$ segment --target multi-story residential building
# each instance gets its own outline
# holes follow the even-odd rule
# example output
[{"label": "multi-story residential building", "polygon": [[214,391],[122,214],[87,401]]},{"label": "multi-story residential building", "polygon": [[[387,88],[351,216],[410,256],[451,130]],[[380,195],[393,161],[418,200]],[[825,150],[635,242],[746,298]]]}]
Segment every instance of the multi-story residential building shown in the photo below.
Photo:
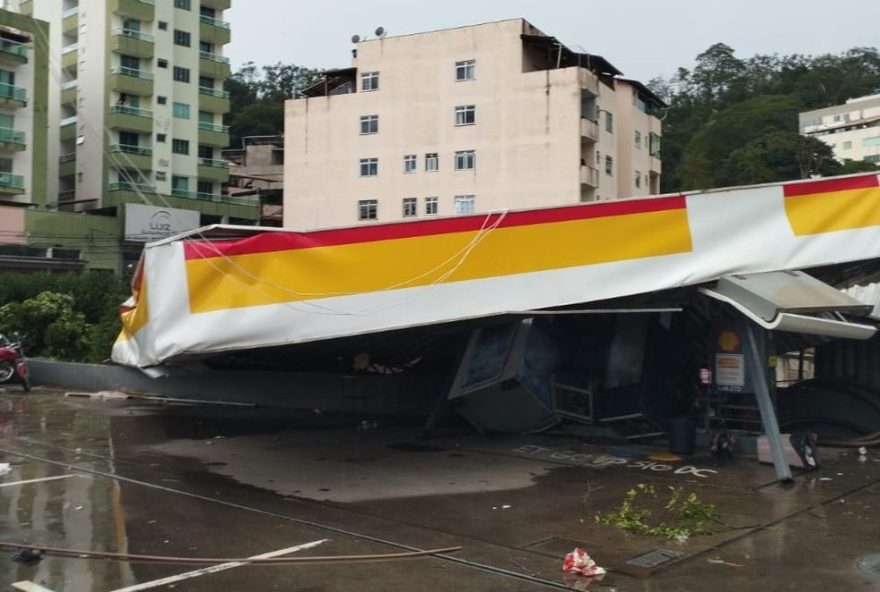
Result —
[{"label": "multi-story residential building", "polygon": [[851,160],[858,161],[862,160],[880,165],[880,93],[846,100],[845,104],[799,113],[799,130],[802,135],[819,139],[831,147],[835,157],[838,161]]},{"label": "multi-story residential building", "polygon": [[242,138],[242,148],[223,150],[223,156],[230,164],[230,179],[226,189],[229,196],[258,196],[262,207],[261,226],[280,227],[283,220],[283,190],[284,178],[283,174],[284,152],[283,145],[284,139],[281,134],[271,136],[251,136]]},{"label": "multi-story residential building", "polygon": [[659,157],[660,122],[654,113],[665,104],[640,82],[619,78],[620,72],[601,56],[574,52],[552,36],[545,35],[522,18],[452,29],[356,42],[352,67],[325,72],[324,80],[303,92],[306,96],[286,102],[284,226],[299,229],[323,228],[376,220],[389,221],[607,200],[658,192],[661,169]]},{"label": "multi-story residential building", "polygon": [[[22,0],[16,9],[27,21],[48,23],[48,29],[40,31],[41,42],[48,47],[48,59],[43,68],[48,74],[46,140],[41,175],[46,181],[28,222],[31,237],[51,239],[53,234],[78,244],[77,234],[114,233],[116,255],[138,256],[137,241],[123,235],[128,203],[199,212],[195,224],[220,222],[253,223],[261,218],[258,199],[224,197],[220,186],[228,180],[228,165],[220,155],[230,139],[222,117],[229,109],[229,99],[223,85],[231,70],[222,48],[230,41],[230,25],[222,19],[232,0]],[[103,255],[112,250],[105,244],[102,249],[93,249],[94,260],[102,260],[100,266],[120,269],[122,258]],[[96,216],[63,217],[58,213],[84,213]],[[117,218],[111,229],[106,228],[110,217]]]}]

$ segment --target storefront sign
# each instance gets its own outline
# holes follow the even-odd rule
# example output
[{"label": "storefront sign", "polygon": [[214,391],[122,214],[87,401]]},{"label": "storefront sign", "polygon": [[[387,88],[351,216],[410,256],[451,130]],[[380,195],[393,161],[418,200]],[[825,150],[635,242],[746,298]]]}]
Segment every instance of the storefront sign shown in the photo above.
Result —
[{"label": "storefront sign", "polygon": [[125,204],[125,240],[139,242],[151,242],[163,239],[185,231],[196,229],[200,226],[200,215],[198,211],[170,208],[164,208],[135,204]]}]

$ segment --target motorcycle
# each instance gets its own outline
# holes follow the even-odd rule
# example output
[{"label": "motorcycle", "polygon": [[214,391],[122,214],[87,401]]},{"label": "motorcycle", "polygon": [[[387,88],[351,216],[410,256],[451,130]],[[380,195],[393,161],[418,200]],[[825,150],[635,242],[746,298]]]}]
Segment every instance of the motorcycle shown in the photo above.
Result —
[{"label": "motorcycle", "polygon": [[13,342],[8,339],[2,334],[0,334],[0,384],[16,381],[21,384],[25,392],[30,392],[31,388],[29,369],[24,355],[22,345],[20,341]]}]

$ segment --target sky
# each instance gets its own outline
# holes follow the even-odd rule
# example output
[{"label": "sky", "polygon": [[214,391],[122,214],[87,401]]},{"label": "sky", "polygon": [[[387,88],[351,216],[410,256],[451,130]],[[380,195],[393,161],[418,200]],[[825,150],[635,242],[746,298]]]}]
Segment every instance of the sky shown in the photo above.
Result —
[{"label": "sky", "polygon": [[603,0],[442,0],[438,2],[412,0],[232,0],[232,6],[223,17],[232,24],[232,42],[224,49],[235,69],[249,60],[260,66],[279,62],[322,69],[350,66],[351,35],[372,38],[379,25],[391,36],[521,17],[576,50],[603,56],[628,77],[646,81],[657,76],[670,76],[681,66],[691,68],[697,55],[716,42],[723,42],[734,48],[738,57],[747,58],[756,54],[806,54],[839,53],[856,46],[880,47],[880,0]]}]

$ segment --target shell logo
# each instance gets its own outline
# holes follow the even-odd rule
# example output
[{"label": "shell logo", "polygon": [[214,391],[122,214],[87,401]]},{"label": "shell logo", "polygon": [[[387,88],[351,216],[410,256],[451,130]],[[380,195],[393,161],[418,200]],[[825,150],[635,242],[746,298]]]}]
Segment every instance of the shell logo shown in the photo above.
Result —
[{"label": "shell logo", "polygon": [[738,351],[741,347],[742,342],[739,336],[736,332],[728,330],[723,330],[719,335],[717,340],[719,349],[723,352],[729,353]]}]

